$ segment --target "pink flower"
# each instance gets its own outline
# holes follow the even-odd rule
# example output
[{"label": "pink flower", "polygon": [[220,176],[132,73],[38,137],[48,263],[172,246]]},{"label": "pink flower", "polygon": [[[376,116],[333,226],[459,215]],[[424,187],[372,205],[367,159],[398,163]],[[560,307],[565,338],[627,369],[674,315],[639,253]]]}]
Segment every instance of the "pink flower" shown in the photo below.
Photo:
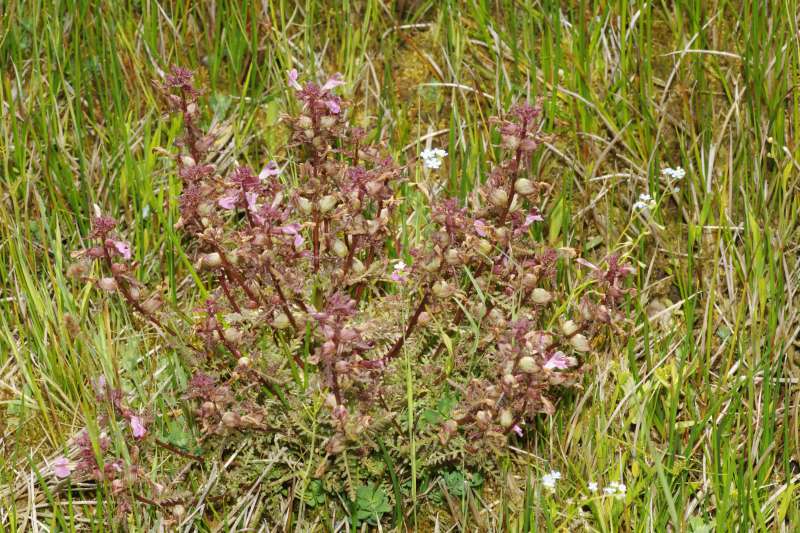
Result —
[{"label": "pink flower", "polygon": [[143,438],[147,431],[143,423],[142,419],[138,416],[131,416],[130,420],[130,424],[133,436],[137,439]]},{"label": "pink flower", "polygon": [[74,467],[67,458],[63,456],[59,456],[51,463],[53,468],[53,472],[56,477],[62,479],[69,477]]},{"label": "pink flower", "polygon": [[275,161],[270,161],[262,170],[259,174],[259,179],[262,181],[269,177],[276,176],[280,174],[281,170]]},{"label": "pink flower", "polygon": [[248,208],[251,212],[256,210],[256,203],[258,196],[258,194],[254,192],[245,192],[245,198]]},{"label": "pink flower", "polygon": [[288,81],[290,86],[297,90],[301,90],[302,88],[298,82],[298,73],[296,69],[292,69],[288,71]]},{"label": "pink flower", "polygon": [[131,258],[131,250],[130,246],[127,242],[121,241],[116,241],[112,240],[111,242],[116,251],[125,259],[128,260]]},{"label": "pink flower", "polygon": [[340,113],[341,109],[339,104],[336,100],[332,99],[327,99],[329,100],[325,100],[325,103],[331,113],[336,114]]},{"label": "pink flower", "polygon": [[224,209],[229,210],[234,209],[239,199],[239,195],[238,191],[234,191],[233,193],[218,200],[218,205]]},{"label": "pink flower", "polygon": [[512,432],[513,431],[520,437],[524,436],[523,435],[523,431],[522,428],[518,425],[514,425],[512,428]]},{"label": "pink flower", "polygon": [[293,243],[296,249],[302,246],[304,242],[304,238],[300,232],[300,224],[294,223],[287,226],[284,226],[280,228],[283,234],[288,235],[293,235],[294,239]]},{"label": "pink flower", "polygon": [[331,76],[321,88],[323,92],[329,91],[336,87],[344,84],[342,76],[339,72]]},{"label": "pink flower", "polygon": [[564,353],[560,351],[558,351],[550,357],[550,359],[544,364],[544,368],[548,370],[559,369],[566,369],[570,367],[574,362],[570,358],[566,357]]},{"label": "pink flower", "polygon": [[482,237],[486,237],[487,235],[485,222],[480,219],[478,219],[474,221],[473,225],[475,230],[478,235]]}]

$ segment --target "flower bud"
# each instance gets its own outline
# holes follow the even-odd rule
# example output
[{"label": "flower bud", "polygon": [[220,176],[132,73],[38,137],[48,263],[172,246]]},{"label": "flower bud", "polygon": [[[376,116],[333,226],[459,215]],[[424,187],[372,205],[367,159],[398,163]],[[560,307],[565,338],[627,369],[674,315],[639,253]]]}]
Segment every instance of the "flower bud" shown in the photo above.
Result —
[{"label": "flower bud", "polygon": [[542,305],[546,305],[552,300],[552,296],[550,292],[544,289],[540,288],[536,288],[531,292],[531,297],[534,303]]},{"label": "flower bud", "polygon": [[510,427],[513,423],[514,420],[511,411],[507,409],[502,409],[500,416],[500,425],[505,428]]},{"label": "flower bud", "polygon": [[186,167],[191,167],[196,165],[196,161],[190,156],[188,155],[183,155],[182,157],[181,155],[181,160],[182,164]]},{"label": "flower bud", "polygon": [[105,291],[111,292],[115,291],[118,287],[116,280],[112,277],[105,277],[98,280],[97,285],[99,288]]},{"label": "flower bud", "polygon": [[494,206],[502,208],[508,206],[508,193],[504,190],[500,188],[496,188],[490,193],[489,200]]},{"label": "flower bud", "polygon": [[533,357],[529,356],[525,356],[519,359],[518,367],[522,372],[530,374],[535,373],[538,369],[535,361]]},{"label": "flower bud", "polygon": [[453,266],[458,266],[461,262],[461,258],[459,252],[453,248],[449,248],[445,254],[445,259],[448,265]]},{"label": "flower bud", "polygon": [[186,514],[186,510],[184,506],[180,504],[179,504],[172,506],[172,514],[175,519],[180,521],[185,515]]},{"label": "flower bud", "polygon": [[529,195],[534,193],[536,189],[530,179],[524,178],[520,179],[516,180],[514,186],[516,193],[525,196]]},{"label": "flower bud", "polygon": [[336,206],[338,199],[333,195],[327,195],[320,199],[319,204],[319,208],[321,213],[326,213],[332,210]]},{"label": "flower bud", "polygon": [[307,215],[311,213],[313,208],[313,205],[311,201],[303,197],[297,197],[296,203],[298,207],[303,214]]},{"label": "flower bud", "polygon": [[335,255],[340,258],[345,258],[348,253],[348,249],[346,244],[342,241],[337,239],[332,243],[332,249]]},{"label": "flower bud", "polygon": [[238,414],[231,411],[228,411],[223,414],[222,419],[222,423],[226,428],[231,429],[236,428],[240,424],[241,420],[240,416]]},{"label": "flower bud", "polygon": [[561,330],[564,336],[569,337],[573,335],[577,332],[579,328],[577,324],[572,320],[567,320],[561,324]]},{"label": "flower bud", "polygon": [[288,317],[285,313],[279,313],[275,318],[272,324],[275,328],[280,330],[288,328],[291,324],[291,323]]},{"label": "flower bud", "polygon": [[201,257],[201,265],[208,269],[214,269],[219,267],[222,263],[222,259],[220,254],[216,252],[212,252]]},{"label": "flower bud", "polygon": [[581,352],[586,352],[590,350],[590,346],[587,338],[583,334],[579,333],[574,335],[570,338],[570,343],[575,350]]},{"label": "flower bud", "polygon": [[451,285],[445,281],[441,280],[436,282],[433,286],[433,293],[435,297],[442,299],[448,298],[455,293],[455,288]]}]

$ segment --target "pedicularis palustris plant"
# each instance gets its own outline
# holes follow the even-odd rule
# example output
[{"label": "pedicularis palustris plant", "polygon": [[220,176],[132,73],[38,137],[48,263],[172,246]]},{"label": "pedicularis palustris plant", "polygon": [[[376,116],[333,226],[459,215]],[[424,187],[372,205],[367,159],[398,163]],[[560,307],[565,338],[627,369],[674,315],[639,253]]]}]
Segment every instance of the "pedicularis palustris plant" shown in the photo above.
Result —
[{"label": "pedicularis palustris plant", "polygon": [[[347,102],[335,94],[341,77],[301,86],[293,70],[288,77],[302,111],[283,120],[291,130],[285,163],[268,162],[260,172],[241,165],[222,176],[212,162],[214,137],[201,130],[200,95],[189,71],[177,68],[159,85],[170,112],[182,114],[184,133],[177,143],[175,162],[181,183],[179,228],[208,288],[208,298],[186,310],[164,306],[161,294],[142,286],[132,274],[130,245],[120,237],[114,219],[100,215],[93,220],[93,245],[71,269],[72,275],[93,281],[100,289],[119,298],[184,352],[193,374],[186,393],[205,441],[247,431],[277,431],[278,412],[316,401],[325,406],[316,420],[325,428],[325,454],[329,458],[351,448],[363,454],[374,448],[369,427],[378,419],[390,418],[407,406],[404,388],[393,386],[408,368],[397,359],[412,360],[435,381],[451,380],[461,402],[436,429],[441,446],[454,445],[454,438],[468,451],[495,449],[522,435],[533,416],[554,412],[555,387],[577,384],[593,335],[620,320],[626,277],[632,270],[611,256],[602,267],[576,260],[593,272],[575,289],[565,287],[570,275],[557,276],[557,271],[576,272],[574,251],[550,248],[534,236],[544,220],[537,207],[552,186],[535,177],[532,164],[542,142],[540,106],[522,102],[492,121],[499,131],[504,159],[493,167],[485,182],[464,199],[427,199],[427,226],[409,240],[399,209],[401,184],[409,181],[410,166],[401,166],[376,142],[348,122]],[[103,389],[103,395],[112,397],[112,416],[124,418],[137,440],[152,438],[152,419],[124,407],[118,393]],[[444,151],[428,149],[422,156],[428,170],[439,166]],[[444,370],[445,338],[454,361]],[[190,331],[181,317],[187,310],[195,323]],[[96,477],[103,477],[103,466],[88,465]],[[99,263],[92,272],[89,259]]]}]

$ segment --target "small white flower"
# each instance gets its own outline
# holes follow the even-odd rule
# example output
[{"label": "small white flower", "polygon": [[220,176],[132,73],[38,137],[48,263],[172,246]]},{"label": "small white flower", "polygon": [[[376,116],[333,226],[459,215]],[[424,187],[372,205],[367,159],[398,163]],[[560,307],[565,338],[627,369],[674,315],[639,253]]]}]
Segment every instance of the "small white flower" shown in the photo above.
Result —
[{"label": "small white flower", "polygon": [[667,167],[662,170],[662,174],[674,180],[679,180],[684,178],[686,173],[682,167],[672,168]]},{"label": "small white flower", "polygon": [[556,482],[562,477],[560,472],[554,470],[549,473],[544,475],[542,478],[542,484],[547,488],[552,491],[555,489]]},{"label": "small white flower", "polygon": [[647,193],[643,193],[639,195],[639,200],[633,204],[633,209],[640,211],[646,211],[654,207],[654,202],[651,196]]},{"label": "small white flower", "polygon": [[589,491],[593,493],[598,491],[598,483],[596,482],[589,482],[587,487]]},{"label": "small white flower", "polygon": [[433,149],[426,149],[421,152],[420,156],[423,161],[424,167],[428,169],[436,169],[440,168],[443,158],[448,155],[446,151],[438,148]]}]

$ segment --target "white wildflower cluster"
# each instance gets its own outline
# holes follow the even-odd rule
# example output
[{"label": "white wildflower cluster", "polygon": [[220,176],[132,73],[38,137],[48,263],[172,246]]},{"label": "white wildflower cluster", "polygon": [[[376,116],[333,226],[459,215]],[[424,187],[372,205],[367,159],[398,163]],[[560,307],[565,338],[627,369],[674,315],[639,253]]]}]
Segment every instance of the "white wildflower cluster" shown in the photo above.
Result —
[{"label": "white wildflower cluster", "polygon": [[[627,492],[627,488],[625,484],[617,481],[609,482],[609,485],[603,488],[602,493],[606,496],[612,496],[618,499],[623,499]],[[555,491],[555,487],[558,480],[562,479],[562,474],[558,471],[552,470],[543,476],[541,482],[544,487],[551,491]],[[593,494],[598,492],[599,488],[599,484],[594,481],[590,481],[587,485],[588,492]]]},{"label": "white wildflower cluster", "polygon": [[612,482],[602,490],[607,495],[616,497],[617,499],[621,499],[625,497],[627,489],[626,485],[623,483],[614,481],[616,482]]},{"label": "white wildflower cluster", "polygon": [[673,180],[680,180],[684,178],[686,174],[685,170],[682,167],[672,168],[667,167],[667,168],[662,169],[662,174],[669,178]]},{"label": "white wildflower cluster", "polygon": [[651,196],[647,193],[643,193],[639,195],[639,200],[633,204],[633,209],[639,211],[647,211],[655,207],[655,202]]},{"label": "white wildflower cluster", "polygon": [[421,152],[420,156],[426,169],[439,169],[443,158],[448,155],[446,151],[438,148],[433,149],[426,149]]}]

